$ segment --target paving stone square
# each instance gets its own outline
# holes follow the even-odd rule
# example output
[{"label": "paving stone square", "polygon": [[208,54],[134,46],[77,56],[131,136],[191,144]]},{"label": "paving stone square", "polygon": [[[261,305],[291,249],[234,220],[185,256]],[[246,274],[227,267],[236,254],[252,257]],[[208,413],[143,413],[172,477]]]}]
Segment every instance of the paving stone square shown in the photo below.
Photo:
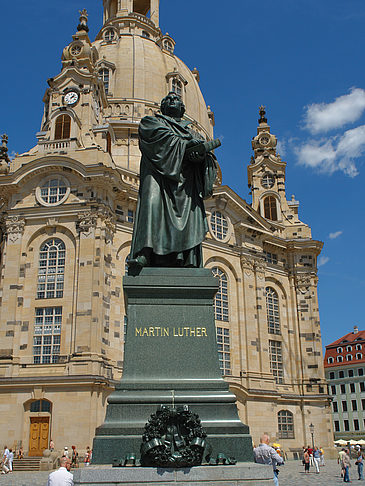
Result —
[{"label": "paving stone square", "polygon": [[[300,461],[288,461],[284,466],[280,468],[279,481],[279,486],[334,486],[344,483],[340,476],[340,468],[336,460],[327,460],[325,466],[320,468],[320,473],[315,475],[314,468],[311,469],[309,474],[304,474],[304,468]],[[12,474],[0,475],[0,486],[46,486],[49,472],[18,472],[14,471]],[[353,483],[361,484],[365,482],[358,480],[357,470],[353,459],[350,474],[350,478]],[[259,482],[249,482],[248,486],[260,486]]]}]

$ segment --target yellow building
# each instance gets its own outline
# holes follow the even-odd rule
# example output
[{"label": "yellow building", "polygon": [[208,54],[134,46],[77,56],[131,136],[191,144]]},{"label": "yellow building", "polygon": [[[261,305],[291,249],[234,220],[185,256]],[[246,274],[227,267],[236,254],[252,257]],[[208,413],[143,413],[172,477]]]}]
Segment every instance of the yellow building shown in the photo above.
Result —
[{"label": "yellow building", "polygon": [[[206,139],[213,138],[214,115],[206,105],[199,87],[199,72],[188,68],[174,53],[175,40],[159,29],[159,0],[104,0],[104,24],[94,42],[89,41],[86,11],[82,12],[77,32],[62,54],[62,72],[50,81],[44,97],[44,114],[36,146],[8,163],[5,137],[0,152],[0,196],[2,203],[0,300],[0,381],[1,439],[11,445],[21,442],[30,455],[40,455],[52,436],[58,449],[74,444],[81,450],[91,443],[96,427],[103,423],[107,398],[123,371],[123,347],[126,321],[122,282],[130,246],[138,188],[139,153],[137,132],[140,119],[157,111],[161,99],[171,90],[180,94],[186,106],[186,117],[196,132]],[[251,205],[218,179],[213,196],[206,204],[210,231],[204,244],[204,262],[221,281],[215,304],[217,335],[221,369],[236,396],[241,420],[249,425],[255,442],[264,430],[288,451],[310,442],[309,424],[313,423],[324,447],[332,442],[332,425],[323,367],[317,293],[317,259],[323,243],[312,239],[310,228],[298,219],[298,201],[285,199],[285,163],[276,151],[277,139],[270,131],[262,106],[257,133],[252,142],[254,154],[248,167],[248,180],[252,193]]]}]

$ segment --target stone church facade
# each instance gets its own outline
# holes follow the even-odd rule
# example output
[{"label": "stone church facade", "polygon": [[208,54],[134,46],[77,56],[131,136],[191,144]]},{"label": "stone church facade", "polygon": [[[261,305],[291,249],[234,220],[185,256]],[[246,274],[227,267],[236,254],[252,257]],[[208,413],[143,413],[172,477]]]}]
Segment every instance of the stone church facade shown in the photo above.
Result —
[{"label": "stone church facade", "polygon": [[[81,450],[92,443],[95,429],[104,419],[107,398],[123,372],[123,350],[126,324],[122,282],[130,247],[138,190],[139,151],[138,144],[138,124],[141,118],[159,111],[159,101],[170,91],[178,92],[186,106],[186,116],[195,131],[205,139],[213,139],[214,114],[206,105],[199,87],[199,71],[190,69],[174,54],[175,40],[159,28],[159,0],[104,0],[104,24],[93,43],[88,39],[87,12],[82,11],[77,32],[62,54],[62,71],[49,81],[44,98],[44,113],[36,147],[10,161],[7,155],[6,136],[0,149],[1,259],[0,290],[0,407],[2,417],[0,435],[9,446],[21,443],[29,455],[40,455],[52,437],[58,449],[74,444]],[[310,227],[299,220],[297,200],[286,200],[285,163],[276,151],[277,139],[270,131],[264,108],[260,107],[257,135],[252,139],[253,155],[248,166],[248,181],[252,195],[252,204],[247,203],[218,177],[213,196],[206,202],[209,230],[204,246],[204,262],[220,280],[220,289],[215,300],[217,343],[222,372],[236,396],[241,420],[249,425],[254,442],[264,430],[288,452],[310,442],[309,424],[313,424],[323,447],[328,447],[333,439],[329,401],[323,368],[317,292],[317,259],[323,243],[312,239]]]}]

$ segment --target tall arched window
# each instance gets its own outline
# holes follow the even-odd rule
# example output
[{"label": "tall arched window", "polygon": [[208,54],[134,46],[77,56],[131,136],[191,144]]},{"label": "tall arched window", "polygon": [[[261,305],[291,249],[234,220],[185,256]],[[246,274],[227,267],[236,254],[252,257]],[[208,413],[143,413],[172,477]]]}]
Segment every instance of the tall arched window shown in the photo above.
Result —
[{"label": "tall arched window", "polygon": [[39,261],[38,280],[37,297],[38,299],[51,298],[63,298],[64,281],[65,261],[66,251],[64,241],[54,238],[47,241],[40,247]]},{"label": "tall arched window", "polygon": [[178,96],[182,97],[182,82],[175,78],[172,81],[172,91],[176,93]]},{"label": "tall arched window", "polygon": [[267,196],[264,200],[264,217],[273,221],[277,221],[277,209],[276,198],[273,196]]},{"label": "tall arched window", "polygon": [[294,438],[294,426],[293,415],[290,411],[286,410],[282,410],[278,412],[278,426],[279,438]]},{"label": "tall arched window", "polygon": [[70,138],[71,126],[71,119],[69,115],[65,114],[64,114],[57,117],[55,125],[55,140],[67,139]]},{"label": "tall arched window", "polygon": [[279,301],[278,295],[276,291],[270,287],[266,287],[266,302],[267,316],[268,332],[271,334],[281,334],[280,325]]},{"label": "tall arched window", "polygon": [[215,297],[214,303],[215,315],[215,319],[221,321],[229,321],[228,304],[228,286],[227,277],[225,273],[217,267],[214,267],[212,270],[213,275],[219,279],[219,289]]},{"label": "tall arched window", "polygon": [[100,70],[99,69],[98,75],[99,73],[99,77],[103,82],[105,90],[105,93],[108,94],[109,90],[110,77],[109,70],[105,68],[104,68]]}]

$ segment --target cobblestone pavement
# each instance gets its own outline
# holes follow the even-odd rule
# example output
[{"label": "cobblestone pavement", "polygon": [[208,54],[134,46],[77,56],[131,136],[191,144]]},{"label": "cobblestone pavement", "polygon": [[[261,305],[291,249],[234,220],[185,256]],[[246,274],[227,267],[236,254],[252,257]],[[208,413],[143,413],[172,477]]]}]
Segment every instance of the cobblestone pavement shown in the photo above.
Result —
[{"label": "cobblestone pavement", "polygon": [[[284,466],[280,468],[279,482],[280,486],[332,486],[344,484],[340,476],[340,469],[336,460],[330,460],[326,462],[326,466],[320,468],[320,474],[315,474],[313,467],[309,474],[304,474],[304,468],[300,461],[288,461]],[[12,474],[0,475],[0,486],[46,486],[49,472],[17,472],[13,472]],[[357,469],[354,465],[354,461],[352,461],[352,466],[350,470],[350,479],[356,484],[365,484],[365,481],[358,481]],[[249,482],[249,486],[260,486],[258,482]]]}]

